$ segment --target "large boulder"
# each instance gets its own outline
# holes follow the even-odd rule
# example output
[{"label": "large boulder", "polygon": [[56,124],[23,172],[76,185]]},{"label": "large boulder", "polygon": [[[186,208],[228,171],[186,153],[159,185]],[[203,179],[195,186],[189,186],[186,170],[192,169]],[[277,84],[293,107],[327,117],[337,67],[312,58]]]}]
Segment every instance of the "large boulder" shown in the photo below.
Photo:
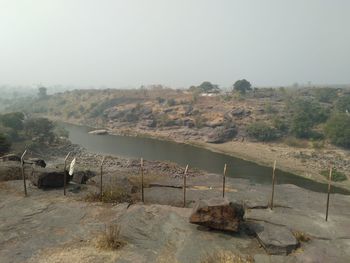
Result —
[{"label": "large boulder", "polygon": [[230,140],[235,136],[236,136],[237,132],[236,128],[233,126],[231,127],[217,127],[211,132],[207,135],[207,139],[206,141],[210,143],[222,143],[226,142]]},{"label": "large boulder", "polygon": [[193,209],[192,213],[190,217],[190,223],[196,224],[208,227],[213,229],[237,232],[239,231],[240,224],[243,220],[244,212],[243,206],[240,204],[228,201],[227,199],[219,198],[215,198],[207,200],[201,200],[197,201]]},{"label": "large boulder", "polygon": [[[30,181],[36,186],[41,189],[42,188],[52,188],[63,187],[64,185],[64,172],[63,170],[53,169],[36,168],[33,173],[30,177]],[[66,182],[68,183],[70,179],[70,177],[67,172],[66,177]]]},{"label": "large boulder", "polygon": [[268,254],[275,255],[287,255],[297,248],[299,245],[298,241],[290,230],[286,227],[263,222],[250,222],[249,225],[250,230],[255,234],[259,242],[264,248]]}]

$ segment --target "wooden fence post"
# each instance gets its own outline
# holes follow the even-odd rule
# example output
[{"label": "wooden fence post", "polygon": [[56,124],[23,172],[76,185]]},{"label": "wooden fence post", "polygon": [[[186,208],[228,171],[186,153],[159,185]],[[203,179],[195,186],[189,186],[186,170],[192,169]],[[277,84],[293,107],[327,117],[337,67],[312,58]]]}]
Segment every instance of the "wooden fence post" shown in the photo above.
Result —
[{"label": "wooden fence post", "polygon": [[27,148],[23,153],[21,157],[21,171],[23,180],[24,190],[24,196],[27,196],[27,192],[26,181],[24,167],[24,156],[25,156],[27,152]]},{"label": "wooden fence post", "polygon": [[186,180],[188,168],[188,165],[187,165],[184,172],[183,179],[183,207],[186,207]]},{"label": "wooden fence post", "polygon": [[326,216],[325,221],[328,221],[329,204],[330,194],[331,185],[332,175],[332,166],[330,166],[330,169],[328,181],[328,186],[327,201],[326,212]]},{"label": "wooden fence post", "polygon": [[272,177],[272,191],[271,195],[270,206],[271,210],[273,210],[274,202],[274,196],[275,180],[275,175],[276,163],[276,159],[274,162]]},{"label": "wooden fence post", "polygon": [[103,156],[103,157],[100,164],[100,199],[102,202],[103,194],[103,164],[105,160],[105,156]]},{"label": "wooden fence post", "polygon": [[225,184],[226,174],[227,168],[227,164],[224,165],[223,180],[223,199],[225,196]]},{"label": "wooden fence post", "polygon": [[65,158],[64,163],[64,195],[66,195],[66,185],[67,173],[66,168],[67,164],[67,160],[69,157],[71,153],[70,151]]},{"label": "wooden fence post", "polygon": [[141,171],[141,194],[142,202],[144,202],[144,178],[143,163],[143,158],[141,158],[141,169],[140,167]]}]

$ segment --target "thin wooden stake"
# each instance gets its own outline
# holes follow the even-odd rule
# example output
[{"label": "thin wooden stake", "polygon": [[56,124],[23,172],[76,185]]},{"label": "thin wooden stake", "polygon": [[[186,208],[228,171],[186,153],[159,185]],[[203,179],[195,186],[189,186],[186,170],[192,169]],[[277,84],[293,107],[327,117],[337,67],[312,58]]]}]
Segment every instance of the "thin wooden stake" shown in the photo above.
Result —
[{"label": "thin wooden stake", "polygon": [[102,202],[103,194],[103,164],[105,160],[105,156],[103,156],[103,157],[100,164],[100,199]]},{"label": "thin wooden stake", "polygon": [[227,164],[224,165],[223,180],[223,199],[225,196],[225,184],[226,174],[227,168]]},{"label": "thin wooden stake", "polygon": [[141,158],[141,192],[142,202],[144,202],[144,178],[143,163],[143,158]]},{"label": "thin wooden stake", "polygon": [[272,191],[271,195],[270,206],[271,210],[273,210],[274,202],[274,197],[275,181],[275,173],[276,165],[276,161],[275,159],[273,168],[272,181]]},{"label": "thin wooden stake", "polygon": [[329,204],[330,194],[331,187],[332,173],[332,166],[330,166],[330,169],[328,181],[328,187],[327,200],[326,215],[325,221],[328,221]]},{"label": "thin wooden stake", "polygon": [[70,151],[65,158],[64,165],[64,195],[66,195],[66,186],[67,172],[66,168],[67,164],[67,160],[69,157],[71,153]]},{"label": "thin wooden stake", "polygon": [[187,165],[184,172],[183,179],[183,207],[186,207],[186,182],[188,167],[188,165]]},{"label": "thin wooden stake", "polygon": [[24,168],[24,156],[25,156],[27,152],[27,148],[23,153],[21,157],[21,169],[23,181],[24,189],[24,196],[28,196],[27,195],[26,180]]}]

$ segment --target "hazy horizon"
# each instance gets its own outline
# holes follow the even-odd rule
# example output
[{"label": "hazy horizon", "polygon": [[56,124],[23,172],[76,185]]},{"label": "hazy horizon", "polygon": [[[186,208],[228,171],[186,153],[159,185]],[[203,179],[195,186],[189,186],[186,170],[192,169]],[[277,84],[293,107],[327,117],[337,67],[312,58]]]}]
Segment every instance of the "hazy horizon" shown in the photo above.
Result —
[{"label": "hazy horizon", "polygon": [[123,88],[154,84],[161,84],[175,88],[186,87],[199,84],[204,81],[210,81],[223,87],[229,87],[238,79],[246,78],[256,86],[287,86],[295,83],[304,84],[311,83],[323,85],[330,84],[350,84],[350,51],[350,32],[348,28],[350,24],[350,1],[340,0],[279,1],[275,0],[256,1],[162,0],[95,1],[91,0],[30,0],[25,1],[11,0],[0,0],[0,30],[2,37],[0,44],[0,85],[13,85],[34,86],[40,84],[47,86],[61,85],[66,86]]}]

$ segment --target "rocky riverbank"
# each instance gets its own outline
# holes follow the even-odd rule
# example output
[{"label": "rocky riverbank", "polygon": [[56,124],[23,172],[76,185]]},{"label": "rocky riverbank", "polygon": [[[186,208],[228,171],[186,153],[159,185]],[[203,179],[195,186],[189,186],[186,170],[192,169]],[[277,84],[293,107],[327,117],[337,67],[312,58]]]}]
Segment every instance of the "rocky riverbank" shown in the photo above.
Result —
[{"label": "rocky riverbank", "polygon": [[[100,189],[100,177],[95,176],[82,185],[70,183],[65,197],[61,188],[44,191],[27,182],[28,197],[23,197],[23,181],[11,180],[0,183],[0,262],[192,262],[202,262],[207,257],[217,252],[235,254],[256,262],[346,262],[350,256],[346,248],[350,245],[349,219],[350,215],[350,196],[331,194],[328,223],[325,220],[326,194],[313,192],[291,185],[277,185],[273,210],[268,208],[271,192],[270,186],[257,185],[242,179],[226,178],[225,199],[243,205],[245,214],[238,233],[231,233],[224,231],[214,231],[202,226],[196,226],[189,222],[192,208],[198,200],[222,199],[222,176],[190,169],[187,180],[186,208],[183,208],[183,176],[184,168],[175,164],[153,161],[144,163],[144,203],[140,202],[141,198],[140,163],[136,160],[106,156],[103,171],[103,188],[109,191],[120,191],[129,198],[120,199],[120,195],[116,195],[107,203],[102,203],[97,199],[91,199]],[[40,153],[51,154],[51,158],[47,161],[48,167],[62,166],[62,161],[68,150],[72,151],[77,159],[76,169],[92,169],[99,175],[99,166],[102,156],[90,153],[75,145],[66,144]],[[98,237],[108,225],[118,225],[120,229],[120,237],[127,245],[115,251],[101,249],[96,244]]]}]

